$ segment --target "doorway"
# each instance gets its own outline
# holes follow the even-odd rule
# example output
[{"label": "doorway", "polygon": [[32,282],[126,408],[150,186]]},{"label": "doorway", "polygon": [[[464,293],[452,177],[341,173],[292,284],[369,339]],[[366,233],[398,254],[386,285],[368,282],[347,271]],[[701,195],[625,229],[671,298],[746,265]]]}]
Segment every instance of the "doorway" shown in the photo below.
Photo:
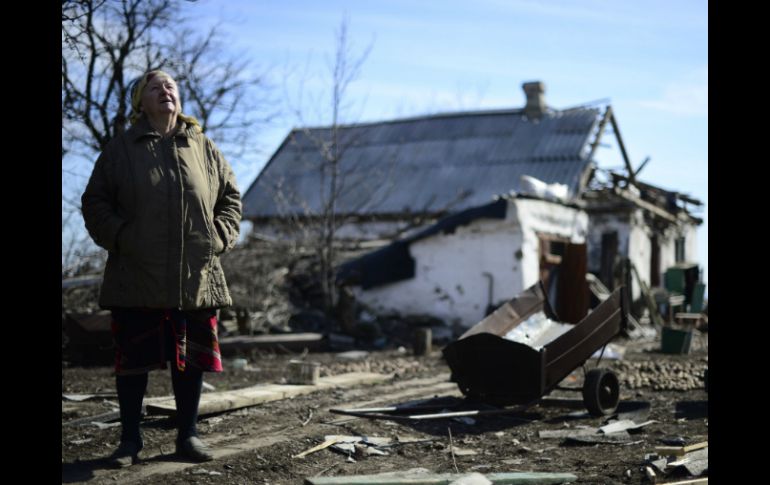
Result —
[{"label": "doorway", "polygon": [[577,323],[586,316],[589,306],[589,289],[586,281],[587,261],[587,244],[573,244],[568,239],[549,235],[539,234],[540,264],[540,278],[546,289],[548,300],[555,311],[560,321],[566,323]]}]

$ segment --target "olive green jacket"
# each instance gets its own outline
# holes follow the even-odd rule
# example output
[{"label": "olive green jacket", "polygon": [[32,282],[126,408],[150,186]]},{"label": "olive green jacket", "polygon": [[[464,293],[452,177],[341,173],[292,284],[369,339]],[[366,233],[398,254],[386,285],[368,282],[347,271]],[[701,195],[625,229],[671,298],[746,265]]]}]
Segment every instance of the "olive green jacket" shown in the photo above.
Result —
[{"label": "olive green jacket", "polygon": [[162,138],[143,117],[124,133],[112,139],[97,160],[82,199],[82,211],[87,229],[95,243],[109,251],[99,301],[101,308],[126,307],[180,309],[218,308],[232,303],[218,256],[233,247],[237,241],[241,216],[241,199],[231,167],[212,141],[194,127],[182,124],[173,136]]}]

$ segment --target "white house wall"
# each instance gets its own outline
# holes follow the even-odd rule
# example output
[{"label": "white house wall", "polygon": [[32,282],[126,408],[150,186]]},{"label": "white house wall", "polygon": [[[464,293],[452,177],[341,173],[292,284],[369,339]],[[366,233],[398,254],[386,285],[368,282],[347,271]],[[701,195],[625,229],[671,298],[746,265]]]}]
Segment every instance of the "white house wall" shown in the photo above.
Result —
[{"label": "white house wall", "polygon": [[676,239],[680,237],[685,237],[685,262],[693,262],[697,261],[697,226],[688,224],[683,227],[673,227],[669,228],[661,242],[661,278],[664,271],[668,268],[676,264]]},{"label": "white house wall", "polygon": [[625,255],[628,253],[628,246],[630,235],[629,214],[620,212],[622,213],[606,213],[592,214],[589,219],[590,223],[587,239],[588,251],[588,271],[598,273],[601,267],[602,239],[603,234],[611,232],[617,232],[618,238],[618,254]]},{"label": "white house wall", "polygon": [[356,287],[356,296],[361,302],[382,313],[395,312],[404,315],[433,315],[452,325],[470,327],[482,319],[489,301],[489,280],[483,273],[491,273],[493,280],[492,304],[498,304],[513,297],[539,280],[538,232],[566,237],[577,243],[584,243],[587,226],[587,216],[574,209],[543,201],[519,199],[509,203],[506,220],[479,219],[468,225],[458,227],[453,234],[438,234],[410,244],[410,253],[416,262],[414,278],[385,285],[364,291]]},{"label": "white house wall", "polygon": [[[629,258],[636,268],[641,279],[649,286],[650,280],[652,248],[651,244],[652,230],[646,222],[642,209],[636,209],[629,212],[591,214],[588,241],[588,269],[592,272],[599,272],[601,264],[601,249],[602,237],[604,233],[616,231],[618,235],[618,254]],[[697,244],[696,235],[697,226],[687,224],[683,226],[671,226],[662,234],[658,234],[658,242],[660,246],[660,265],[661,285],[663,281],[663,271],[675,264],[675,242],[678,237],[685,236],[685,260],[691,261],[696,259]],[[635,277],[632,277],[632,299],[641,298],[641,290]]]},{"label": "white house wall", "polygon": [[[634,265],[641,280],[649,287],[650,283],[650,278],[652,249],[651,238],[652,234],[651,230],[645,223],[642,210],[638,209],[632,213],[631,220],[631,230],[629,239],[628,256],[631,261]],[[632,299],[640,298],[642,294],[641,289],[636,278],[632,276]]]},{"label": "white house wall", "polygon": [[478,322],[484,315],[489,296],[489,281],[484,272],[492,274],[494,285],[492,299],[496,303],[512,297],[521,290],[520,263],[515,254],[521,246],[521,235],[519,229],[507,220],[478,220],[466,226],[459,226],[453,234],[440,234],[410,244],[410,254],[415,260],[415,277],[363,291],[356,287],[357,299],[379,312],[389,313],[393,312],[404,315],[432,315],[451,325],[469,326]]},{"label": "white house wall", "polygon": [[[690,224],[680,223],[676,225],[670,225],[662,234],[658,233],[658,241],[660,248],[660,266],[657,270],[660,276],[660,284],[664,284],[663,272],[670,267],[676,264],[675,253],[676,240],[681,237],[685,237],[685,262],[695,261],[697,256],[697,240],[696,236],[697,226]],[[629,248],[629,257],[636,266],[641,278],[649,288],[650,283],[651,263],[651,244],[652,230],[644,221],[641,209],[634,212],[631,242]],[[635,299],[641,296],[641,291],[635,278],[632,285],[633,289],[633,298]]]}]

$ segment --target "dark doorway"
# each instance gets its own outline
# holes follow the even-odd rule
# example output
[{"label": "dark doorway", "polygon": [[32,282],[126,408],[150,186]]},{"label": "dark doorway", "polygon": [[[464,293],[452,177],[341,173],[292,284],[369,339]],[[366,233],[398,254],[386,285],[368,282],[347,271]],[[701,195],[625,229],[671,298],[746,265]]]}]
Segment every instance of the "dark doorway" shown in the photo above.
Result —
[{"label": "dark doorway", "polygon": [[618,253],[618,233],[615,231],[611,232],[607,232],[602,235],[601,250],[601,261],[599,278],[610,291],[615,289],[614,267],[616,258]]},{"label": "dark doorway", "polygon": [[568,240],[550,236],[540,235],[540,276],[546,288],[548,300],[551,304],[561,322],[570,323],[577,323],[587,315],[590,301],[589,289],[586,281],[587,263],[587,244],[572,244]]},{"label": "dark doorway", "polygon": [[661,274],[660,269],[660,247],[657,234],[651,237],[651,249],[650,272],[650,287],[661,287],[660,278]]}]

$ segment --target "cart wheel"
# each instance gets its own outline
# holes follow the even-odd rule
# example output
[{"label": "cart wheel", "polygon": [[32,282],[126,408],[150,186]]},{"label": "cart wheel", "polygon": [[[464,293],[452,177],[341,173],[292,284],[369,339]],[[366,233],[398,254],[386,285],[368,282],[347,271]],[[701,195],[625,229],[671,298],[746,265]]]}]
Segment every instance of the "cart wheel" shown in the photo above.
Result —
[{"label": "cart wheel", "polygon": [[590,371],[586,374],[585,380],[582,391],[584,403],[590,414],[594,416],[602,416],[612,414],[617,408],[619,401],[619,382],[617,376],[610,370],[597,368]]}]

